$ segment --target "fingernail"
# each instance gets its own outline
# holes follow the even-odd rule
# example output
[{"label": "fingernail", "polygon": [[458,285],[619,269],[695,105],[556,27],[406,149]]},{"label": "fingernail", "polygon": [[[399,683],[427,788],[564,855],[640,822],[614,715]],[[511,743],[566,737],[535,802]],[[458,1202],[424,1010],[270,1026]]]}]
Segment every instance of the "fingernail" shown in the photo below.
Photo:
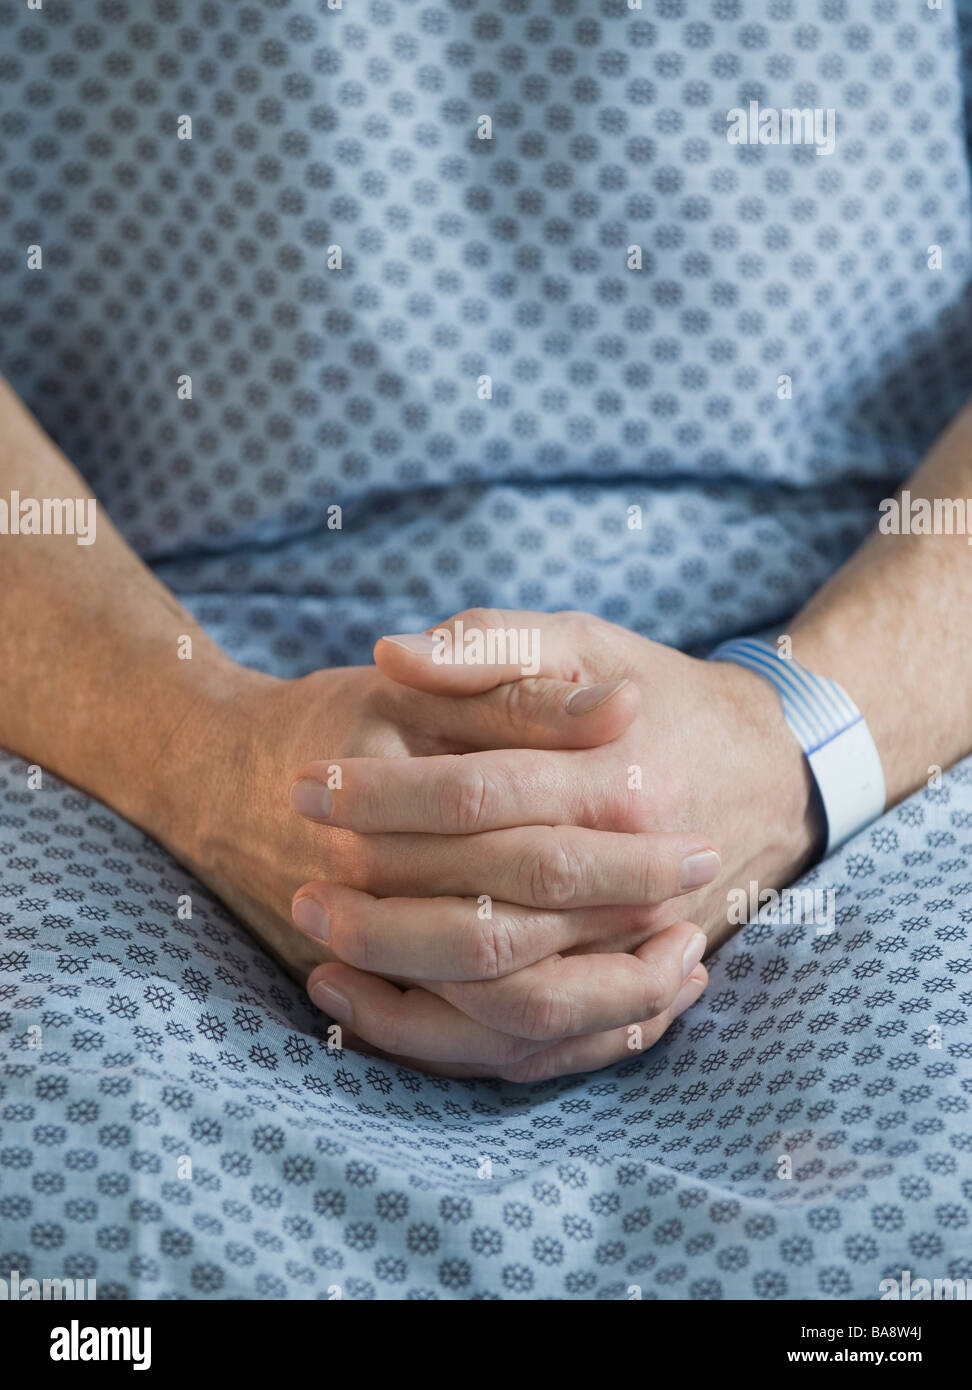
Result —
[{"label": "fingernail", "polygon": [[[690,940],[687,945],[683,956],[682,967],[683,982],[702,959],[707,945],[707,939],[704,933],[698,932]],[[305,899],[300,901],[310,901]]]},{"label": "fingernail", "polygon": [[432,654],[436,647],[436,640],[431,634],[397,634],[383,636],[382,640],[393,643],[412,653],[424,655]]},{"label": "fingernail", "polygon": [[320,980],[312,987],[310,994],[313,1001],[319,1008],[340,1023],[350,1026],[352,1022],[352,1008],[350,1000],[341,992],[331,985]]},{"label": "fingernail", "polygon": [[589,713],[607,701],[629,682],[626,678],[616,682],[604,683],[577,689],[566,700],[566,712],[577,717]]},{"label": "fingernail", "polygon": [[293,784],[290,790],[291,806],[301,814],[317,819],[327,818],[331,815],[333,800],[331,791],[324,784],[311,779],[300,779]]},{"label": "fingernail", "polygon": [[671,1009],[672,1018],[676,1017],[686,1010],[699,998],[705,987],[704,982],[694,979],[688,979],[683,985],[672,1004]]},{"label": "fingernail", "polygon": [[701,886],[710,882],[717,876],[721,868],[720,856],[713,850],[705,850],[689,855],[682,861],[680,887],[683,891]]},{"label": "fingernail", "polygon": [[328,913],[314,898],[306,896],[297,899],[292,906],[292,918],[297,927],[312,937],[324,943],[328,942],[330,934]]}]

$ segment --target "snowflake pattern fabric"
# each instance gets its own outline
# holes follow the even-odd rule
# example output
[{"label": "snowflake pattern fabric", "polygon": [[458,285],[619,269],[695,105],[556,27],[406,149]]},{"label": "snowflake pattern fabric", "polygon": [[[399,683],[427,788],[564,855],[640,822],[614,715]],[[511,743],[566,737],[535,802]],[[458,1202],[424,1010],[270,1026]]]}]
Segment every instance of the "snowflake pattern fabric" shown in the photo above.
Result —
[{"label": "snowflake pattern fabric", "polygon": [[[367,659],[380,632],[419,629],[466,605],[586,609],[692,651],[789,615],[821,584],[872,525],[875,509],[972,392],[967,287],[972,248],[965,124],[965,15],[883,0],[662,0],[631,9],[626,0],[345,0],[337,10],[311,0],[100,0],[83,8],[48,0],[40,13],[0,0],[0,369],[87,478],[129,540],[237,659],[282,675]],[[327,1046],[326,1022],[223,908],[163,852],[104,807],[51,779],[29,792],[23,763],[0,753],[0,1268],[97,1279],[101,1297],[414,1298],[870,1298],[903,1268],[969,1279],[972,951],[972,760],[898,807],[806,878],[836,891],[837,931],[750,925],[717,954],[708,991],[652,1051],[601,1073],[525,1087],[440,1080]],[[837,109],[837,149],[728,145],[726,111],[749,103]],[[29,245],[43,248],[43,273],[24,269]],[[192,895],[192,921],[176,917],[179,895]]]},{"label": "snowflake pattern fabric", "polygon": [[[402,1298],[877,1298],[879,1281],[903,1270],[970,1279],[972,1040],[972,759],[885,817],[810,875],[806,884],[836,889],[836,931],[751,923],[715,957],[708,991],[652,1051],[600,1073],[529,1086],[441,1080],[328,1046],[326,1020],[201,887],[138,831],[70,788],[24,793],[25,768],[7,759],[0,771],[1,928],[0,1268],[98,1280],[99,1297]],[[193,896],[193,921],[177,922],[171,906],[184,892]],[[780,1157],[791,1159],[792,1179],[778,1178]]]}]

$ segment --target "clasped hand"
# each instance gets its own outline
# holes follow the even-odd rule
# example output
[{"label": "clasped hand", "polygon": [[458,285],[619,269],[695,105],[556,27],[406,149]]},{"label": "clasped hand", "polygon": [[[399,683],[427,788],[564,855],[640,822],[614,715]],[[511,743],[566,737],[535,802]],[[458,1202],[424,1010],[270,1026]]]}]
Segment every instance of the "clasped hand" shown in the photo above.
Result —
[{"label": "clasped hand", "polygon": [[[474,610],[449,621],[470,627],[540,629],[541,673],[524,678],[517,667],[440,664],[428,633],[381,639],[374,652],[390,721],[427,730],[430,743],[416,755],[415,739],[404,732],[397,756],[338,751],[300,767],[291,790],[292,806],[328,838],[333,858],[326,877],[306,882],[293,898],[292,921],[322,952],[307,982],[312,1000],[341,1025],[344,1044],[371,1050],[418,1068],[458,1076],[491,1075],[522,1082],[599,1068],[650,1046],[705,989],[707,934],[724,936],[727,850],[733,875],[790,871],[806,855],[803,778],[785,739],[767,747],[764,684],[738,668],[698,661],[583,613],[521,614]],[[751,804],[754,790],[778,801],[760,811]]]}]

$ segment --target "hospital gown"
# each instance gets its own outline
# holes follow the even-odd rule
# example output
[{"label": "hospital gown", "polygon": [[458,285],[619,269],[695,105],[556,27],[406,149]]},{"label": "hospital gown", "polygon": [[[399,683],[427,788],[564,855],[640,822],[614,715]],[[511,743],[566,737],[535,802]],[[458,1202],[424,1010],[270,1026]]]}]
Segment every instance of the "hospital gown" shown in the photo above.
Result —
[{"label": "hospital gown", "polygon": [[[46,1],[41,12],[0,0],[0,369],[88,480],[131,544],[238,661],[284,676],[369,659],[377,635],[423,628],[466,606],[588,610],[699,655],[723,638],[784,622],[856,547],[888,497],[972,393],[968,290],[972,256],[964,49],[972,42],[964,5],[935,10],[894,0],[359,0]],[[835,890],[836,929],[752,922],[714,956],[708,990],[654,1048],[601,1072],[525,1086],[441,1079],[328,1045],[327,1021],[211,894],[142,833],[84,794],[0,752],[0,1272],[97,1279],[99,1297],[471,1299],[877,1298],[884,1277],[972,1278],[972,759],[950,770],[859,834],[800,883]],[[726,113],[762,107],[834,109],[837,146],[729,143]]]}]

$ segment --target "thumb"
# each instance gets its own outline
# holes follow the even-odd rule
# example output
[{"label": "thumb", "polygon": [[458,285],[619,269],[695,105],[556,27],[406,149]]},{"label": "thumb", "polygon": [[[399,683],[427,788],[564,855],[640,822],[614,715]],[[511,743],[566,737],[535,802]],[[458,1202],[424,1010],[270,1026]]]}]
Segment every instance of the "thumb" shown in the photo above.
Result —
[{"label": "thumb", "polygon": [[510,681],[541,675],[572,681],[578,665],[567,627],[549,614],[480,608],[468,610],[423,633],[390,635],[380,639],[373,652],[377,666],[394,681],[434,694],[466,695],[486,691]]},{"label": "thumb", "polygon": [[435,732],[470,749],[525,747],[556,749],[596,747],[617,737],[629,727],[639,707],[639,693],[631,681],[621,678],[581,685],[572,678],[579,668],[566,627],[545,614],[474,609],[422,634],[398,634],[380,639],[375,648],[375,663],[392,681],[439,697],[435,710]]}]

